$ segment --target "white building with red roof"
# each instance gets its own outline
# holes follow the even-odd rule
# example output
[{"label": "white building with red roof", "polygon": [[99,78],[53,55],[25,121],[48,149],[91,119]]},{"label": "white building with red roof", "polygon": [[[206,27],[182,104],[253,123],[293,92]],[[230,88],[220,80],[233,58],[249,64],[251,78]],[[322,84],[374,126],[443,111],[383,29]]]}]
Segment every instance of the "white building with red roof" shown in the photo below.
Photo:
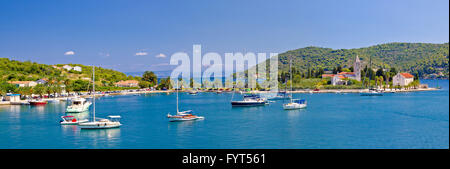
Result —
[{"label": "white building with red roof", "polygon": [[331,78],[331,84],[334,85],[342,85],[347,83],[345,82],[349,79],[354,79],[358,81],[361,81],[361,64],[360,60],[358,56],[356,56],[355,61],[353,66],[354,70],[353,72],[340,72],[337,74],[322,74],[322,78]]},{"label": "white building with red roof", "polygon": [[408,73],[399,73],[393,77],[393,86],[405,86],[414,81],[414,76]]}]

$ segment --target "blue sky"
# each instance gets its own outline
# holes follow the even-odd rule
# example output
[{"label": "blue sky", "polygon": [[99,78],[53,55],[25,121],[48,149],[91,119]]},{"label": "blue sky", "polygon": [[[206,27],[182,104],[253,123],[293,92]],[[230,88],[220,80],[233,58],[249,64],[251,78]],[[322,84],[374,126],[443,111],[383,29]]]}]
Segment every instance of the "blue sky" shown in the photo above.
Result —
[{"label": "blue sky", "polygon": [[449,41],[449,0],[377,0],[370,1],[366,0],[272,1],[240,0],[224,0],[210,1],[206,0],[176,1],[171,0],[153,1],[78,0],[32,1],[16,1],[0,1],[0,56],[18,60],[29,60],[44,64],[70,63],[93,64],[126,72],[153,70],[167,70],[174,67],[167,66],[171,54],[178,52],[192,53],[192,44],[202,44],[202,54],[209,52],[217,52],[223,56],[225,52],[280,52],[310,46],[316,46],[334,48],[356,48],[391,42],[413,42],[444,43]]}]

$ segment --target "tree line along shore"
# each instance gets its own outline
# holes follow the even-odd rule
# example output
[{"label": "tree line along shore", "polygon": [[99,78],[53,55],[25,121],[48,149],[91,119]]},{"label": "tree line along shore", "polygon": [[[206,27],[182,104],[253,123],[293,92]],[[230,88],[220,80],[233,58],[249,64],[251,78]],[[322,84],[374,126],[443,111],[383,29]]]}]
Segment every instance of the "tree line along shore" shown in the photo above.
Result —
[{"label": "tree line along shore", "polygon": [[[354,49],[335,49],[316,47],[307,47],[289,51],[278,55],[278,88],[285,91],[292,82],[293,90],[302,91],[307,91],[316,89],[324,91],[365,89],[371,87],[386,90],[393,90],[412,91],[428,87],[419,83],[419,79],[431,79],[435,78],[448,79],[448,54],[449,44],[411,43],[389,43]],[[49,65],[28,61],[19,61],[6,58],[0,58],[0,95],[4,96],[8,93],[17,93],[23,96],[36,95],[40,96],[49,95],[55,95],[63,93],[76,93],[92,90],[92,67],[80,64],[61,64]],[[95,75],[96,90],[101,92],[126,90],[147,89],[163,91],[173,89],[173,83],[170,78],[157,77],[155,73],[150,71],[144,72],[142,76],[132,76],[115,70],[97,67]],[[357,80],[345,77],[339,80],[339,85],[334,84],[331,77],[324,76],[324,74],[336,74],[355,71],[352,63],[357,55],[361,58],[361,79]],[[190,82],[181,81],[181,88],[192,88],[199,85],[201,90],[219,89],[223,86],[237,85],[233,82],[218,80],[212,83],[207,81],[200,83],[191,79]],[[405,85],[393,85],[393,79],[395,75],[402,72],[411,73],[414,77],[413,81]],[[245,90],[262,91],[270,90],[269,88],[265,88],[267,81],[259,82],[251,90],[247,84],[241,85]],[[289,58],[293,58],[292,79],[288,68]],[[373,64],[373,68],[368,68],[369,55]],[[223,83],[217,86],[213,83]],[[232,90],[227,87],[222,90]]]}]

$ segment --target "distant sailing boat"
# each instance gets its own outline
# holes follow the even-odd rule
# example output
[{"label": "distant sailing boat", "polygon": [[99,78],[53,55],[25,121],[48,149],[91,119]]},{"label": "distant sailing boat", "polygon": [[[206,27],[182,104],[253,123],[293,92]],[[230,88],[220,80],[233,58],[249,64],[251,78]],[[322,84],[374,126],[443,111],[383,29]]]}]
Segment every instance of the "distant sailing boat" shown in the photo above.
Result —
[{"label": "distant sailing boat", "polygon": [[187,121],[191,121],[196,120],[203,119],[205,118],[201,116],[197,116],[192,114],[193,112],[194,111],[190,110],[180,112],[178,104],[179,106],[178,99],[179,101],[178,90],[178,82],[177,80],[176,96],[177,100],[176,104],[177,110],[177,114],[175,115],[171,115],[170,113],[166,116],[168,117],[170,122]]},{"label": "distant sailing boat", "polygon": [[[290,103],[284,104],[283,103],[283,107],[285,110],[289,110],[305,108],[307,107],[307,103],[306,100],[302,99],[293,99],[293,97],[292,93],[290,95]],[[291,79],[290,87],[290,91],[292,92],[292,82],[293,84],[292,75],[292,55],[290,58],[290,81]]]},{"label": "distant sailing boat", "polygon": [[[379,91],[376,90],[378,89],[371,88],[371,82],[370,84],[371,76],[370,74],[369,77],[369,82],[368,80],[369,86],[369,91],[367,92],[361,92],[360,95],[363,96],[383,96],[383,94]],[[370,70],[369,69],[373,69],[370,67],[372,66],[371,57],[370,55],[369,64],[370,65],[368,69],[368,70],[366,70],[365,75],[366,78],[367,72]],[[364,86],[364,83],[363,84]]]},{"label": "distant sailing boat", "polygon": [[121,124],[119,121],[121,117],[117,115],[113,116],[108,116],[108,119],[101,119],[98,121],[96,121],[95,112],[95,66],[93,66],[93,121],[89,122],[81,123],[79,123],[79,127],[82,129],[101,129],[116,128],[121,126]]},{"label": "distant sailing boat", "polygon": [[234,95],[236,91],[235,90],[235,86],[233,86],[234,89],[231,100],[231,105],[234,106],[263,106],[268,104],[268,102],[265,98],[261,98],[259,94],[249,93],[251,94],[244,94],[243,96],[243,100],[241,100],[233,101]]}]

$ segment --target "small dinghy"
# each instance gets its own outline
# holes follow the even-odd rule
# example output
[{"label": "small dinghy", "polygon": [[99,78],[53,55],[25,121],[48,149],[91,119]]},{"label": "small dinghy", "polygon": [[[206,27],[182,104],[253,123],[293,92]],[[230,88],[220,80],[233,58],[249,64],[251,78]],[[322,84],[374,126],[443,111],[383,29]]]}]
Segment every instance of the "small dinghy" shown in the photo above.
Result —
[{"label": "small dinghy", "polygon": [[63,125],[76,125],[80,123],[86,122],[89,120],[85,119],[81,120],[76,119],[74,116],[61,116],[62,121],[61,119],[60,124]]}]

